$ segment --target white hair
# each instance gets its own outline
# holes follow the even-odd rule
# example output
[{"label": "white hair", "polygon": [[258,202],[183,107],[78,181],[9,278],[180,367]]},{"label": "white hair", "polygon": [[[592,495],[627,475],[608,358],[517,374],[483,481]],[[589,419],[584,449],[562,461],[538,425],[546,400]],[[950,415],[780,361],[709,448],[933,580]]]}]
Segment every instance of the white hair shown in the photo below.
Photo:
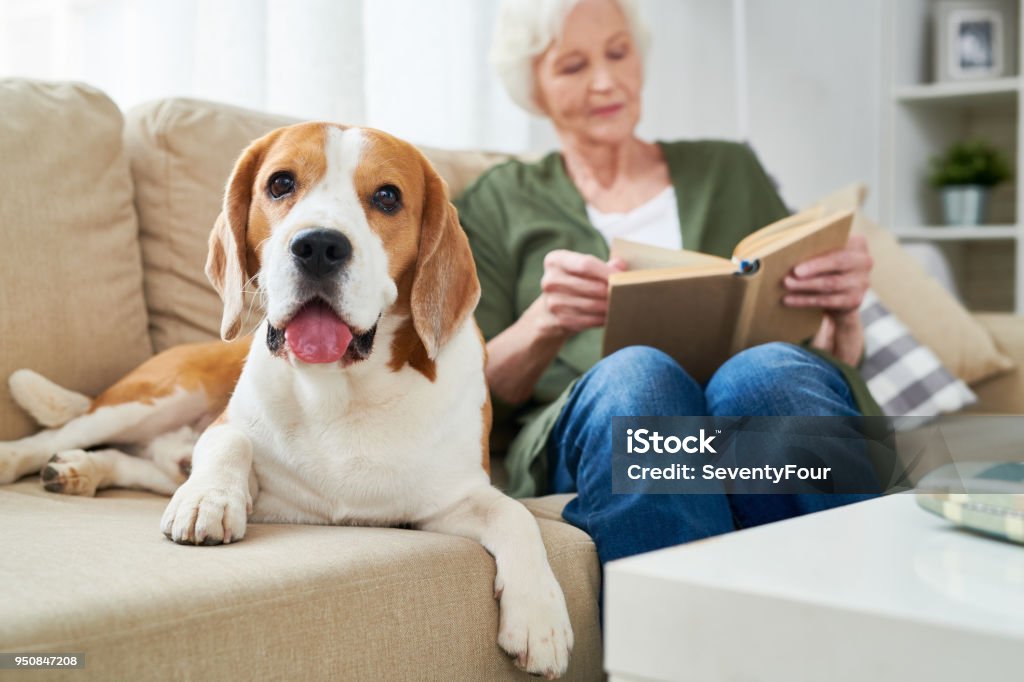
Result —
[{"label": "white hair", "polygon": [[[502,0],[490,55],[490,60],[512,100],[531,113],[544,116],[535,98],[534,61],[561,35],[566,17],[580,0]],[[615,0],[625,16],[634,40],[642,56],[647,47],[650,37],[640,18],[636,0]]]}]

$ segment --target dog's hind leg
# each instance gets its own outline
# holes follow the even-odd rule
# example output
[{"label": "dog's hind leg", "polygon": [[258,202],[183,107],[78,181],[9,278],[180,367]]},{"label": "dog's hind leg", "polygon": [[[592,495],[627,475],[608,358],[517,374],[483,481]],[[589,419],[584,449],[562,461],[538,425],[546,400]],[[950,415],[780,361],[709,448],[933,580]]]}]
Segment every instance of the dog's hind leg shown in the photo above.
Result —
[{"label": "dog's hind leg", "polygon": [[171,496],[181,481],[172,479],[151,461],[130,455],[115,449],[106,449],[91,451],[77,449],[62,452],[51,457],[41,473],[42,484],[48,491],[76,495],[93,496],[98,489],[113,487],[142,489]]},{"label": "dog's hind leg", "polygon": [[140,447],[132,448],[131,453],[151,461],[166,475],[176,481],[179,485],[187,479],[191,471],[192,454],[201,431],[191,426],[184,426],[179,429],[162,434],[154,438]]},{"label": "dog's hind leg", "polygon": [[206,398],[202,392],[181,391],[145,402],[140,401],[101,406],[55,429],[48,429],[17,441],[0,443],[0,484],[12,482],[25,475],[40,472],[53,454],[70,450],[87,449],[106,444],[125,444],[142,445],[162,434],[196,422],[206,412]]},{"label": "dog's hind leg", "polygon": [[21,369],[12,373],[9,379],[9,386],[12,398],[42,426],[49,427],[58,427],[88,412],[92,402],[90,397],[62,387],[30,369]]},{"label": "dog's hind leg", "polygon": [[[228,344],[217,342],[179,346],[152,357],[85,405],[86,397],[63,389],[33,372],[22,370],[12,376],[11,385],[17,401],[42,423],[57,426],[20,440],[0,444],[0,484],[9,483],[27,474],[40,472],[55,453],[117,444],[133,452],[163,434],[168,434],[184,427],[206,424],[223,411],[243,366],[250,338]],[[168,476],[175,478],[174,468],[161,467]]]}]

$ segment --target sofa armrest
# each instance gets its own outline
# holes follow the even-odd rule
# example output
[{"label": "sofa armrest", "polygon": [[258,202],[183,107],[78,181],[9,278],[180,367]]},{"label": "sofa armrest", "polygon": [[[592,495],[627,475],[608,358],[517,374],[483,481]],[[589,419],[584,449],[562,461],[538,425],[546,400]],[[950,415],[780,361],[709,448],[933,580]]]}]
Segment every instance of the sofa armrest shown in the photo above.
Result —
[{"label": "sofa armrest", "polygon": [[975,319],[989,331],[998,349],[1015,362],[1016,366],[1011,370],[980,382],[971,387],[978,396],[979,402],[966,410],[966,412],[984,414],[1024,414],[1024,316],[1000,313],[983,313],[975,315]]}]

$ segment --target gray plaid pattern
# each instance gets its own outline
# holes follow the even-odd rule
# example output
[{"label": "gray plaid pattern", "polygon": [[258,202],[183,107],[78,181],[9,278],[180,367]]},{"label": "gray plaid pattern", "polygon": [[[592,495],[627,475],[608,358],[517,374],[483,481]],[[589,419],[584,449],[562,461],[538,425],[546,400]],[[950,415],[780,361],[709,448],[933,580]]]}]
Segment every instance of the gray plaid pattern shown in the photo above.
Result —
[{"label": "gray plaid pattern", "polygon": [[860,310],[865,336],[865,354],[861,372],[873,397],[886,415],[894,417],[911,416],[932,417],[942,413],[954,412],[975,402],[977,398],[964,383],[943,367],[934,352],[917,342],[904,325],[883,306],[874,293],[868,291]]}]

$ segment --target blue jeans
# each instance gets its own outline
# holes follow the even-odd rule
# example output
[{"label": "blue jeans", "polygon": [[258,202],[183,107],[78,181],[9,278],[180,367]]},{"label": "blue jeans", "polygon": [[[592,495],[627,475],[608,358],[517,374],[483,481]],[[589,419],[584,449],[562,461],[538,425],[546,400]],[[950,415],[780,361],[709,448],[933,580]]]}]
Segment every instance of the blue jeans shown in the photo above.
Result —
[{"label": "blue jeans", "polygon": [[607,561],[867,499],[871,494],[729,494],[633,495],[612,493],[612,416],[858,416],[848,384],[837,369],[811,352],[791,344],[771,343],[744,350],[722,365],[704,388],[669,356],[654,348],[638,346],[623,349],[601,360],[575,384],[547,442],[552,491],[579,493],[563,510],[563,518],[592,536],[602,565]]}]

